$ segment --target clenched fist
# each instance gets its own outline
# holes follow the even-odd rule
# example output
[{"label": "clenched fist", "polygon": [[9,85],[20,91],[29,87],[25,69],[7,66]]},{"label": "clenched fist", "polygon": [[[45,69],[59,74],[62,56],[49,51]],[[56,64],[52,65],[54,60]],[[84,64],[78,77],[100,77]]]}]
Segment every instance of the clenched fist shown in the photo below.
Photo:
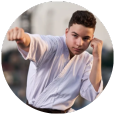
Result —
[{"label": "clenched fist", "polygon": [[103,42],[100,40],[96,38],[94,38],[91,42],[91,47],[93,48],[93,52],[92,53],[94,58],[96,58],[101,59],[102,49]]},{"label": "clenched fist", "polygon": [[25,41],[24,34],[25,36],[24,30],[21,28],[16,27],[12,29],[7,32],[7,39],[10,41],[15,41],[19,44],[20,43],[24,43]]},{"label": "clenched fist", "polygon": [[16,42],[20,48],[21,47],[23,50],[28,51],[29,51],[30,38],[28,34],[26,34],[22,28],[20,28],[16,27],[12,29],[7,32],[7,39],[10,41],[16,41]]}]

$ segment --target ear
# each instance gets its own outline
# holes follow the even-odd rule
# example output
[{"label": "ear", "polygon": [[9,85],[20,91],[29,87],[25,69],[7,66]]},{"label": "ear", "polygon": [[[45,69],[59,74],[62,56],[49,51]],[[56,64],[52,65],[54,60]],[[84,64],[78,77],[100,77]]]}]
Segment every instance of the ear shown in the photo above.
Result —
[{"label": "ear", "polygon": [[94,39],[94,35],[92,35],[92,39]]},{"label": "ear", "polygon": [[94,36],[93,34],[90,42],[91,44],[91,42],[94,38]]},{"label": "ear", "polygon": [[66,28],[65,33],[66,36],[67,34],[69,30],[70,29]]},{"label": "ear", "polygon": [[91,42],[94,38],[94,35],[92,35]]}]

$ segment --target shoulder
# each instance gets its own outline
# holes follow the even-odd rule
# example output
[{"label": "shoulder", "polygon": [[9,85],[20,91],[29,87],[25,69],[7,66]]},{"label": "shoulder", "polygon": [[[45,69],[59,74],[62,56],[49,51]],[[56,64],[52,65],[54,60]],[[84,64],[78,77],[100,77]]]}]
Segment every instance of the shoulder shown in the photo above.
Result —
[{"label": "shoulder", "polygon": [[58,36],[48,35],[40,35],[40,38],[46,41],[54,42],[59,43],[63,41],[63,37],[62,36]]},{"label": "shoulder", "polygon": [[54,39],[60,39],[62,37],[58,36],[48,35],[40,35],[41,38]]},{"label": "shoulder", "polygon": [[80,55],[82,55],[84,62],[88,63],[93,61],[93,55],[88,52],[89,51],[85,51]]},{"label": "shoulder", "polygon": [[86,58],[92,58],[94,56],[87,51],[85,51],[81,54]]},{"label": "shoulder", "polygon": [[31,34],[27,33],[30,37],[39,38],[43,39],[41,40],[47,40],[45,41],[50,40],[54,40],[52,41],[59,40],[63,40],[65,38],[63,36],[59,36],[49,35],[45,35],[35,34]]}]

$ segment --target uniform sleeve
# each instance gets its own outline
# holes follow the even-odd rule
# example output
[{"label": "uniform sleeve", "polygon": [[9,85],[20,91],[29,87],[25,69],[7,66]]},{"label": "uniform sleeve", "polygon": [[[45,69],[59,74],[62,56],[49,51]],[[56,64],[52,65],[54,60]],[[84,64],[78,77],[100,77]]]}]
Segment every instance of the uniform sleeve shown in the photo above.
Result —
[{"label": "uniform sleeve", "polygon": [[82,78],[82,83],[80,91],[81,98],[82,97],[87,100],[89,101],[93,101],[95,99],[99,96],[103,89],[103,80],[101,80],[100,85],[98,91],[96,91],[90,81],[89,77],[91,72],[93,60],[93,57],[92,57],[87,64]]},{"label": "uniform sleeve", "polygon": [[57,39],[54,37],[49,35],[47,36],[43,36],[43,35],[41,36],[37,34],[30,34],[26,33],[30,36],[31,42],[30,40],[30,45],[29,52],[25,52],[25,51],[18,47],[18,49],[24,59],[26,60],[28,59],[36,63],[36,65],[40,64],[38,63],[42,61],[42,59],[47,58],[56,51],[58,43],[57,45]]}]

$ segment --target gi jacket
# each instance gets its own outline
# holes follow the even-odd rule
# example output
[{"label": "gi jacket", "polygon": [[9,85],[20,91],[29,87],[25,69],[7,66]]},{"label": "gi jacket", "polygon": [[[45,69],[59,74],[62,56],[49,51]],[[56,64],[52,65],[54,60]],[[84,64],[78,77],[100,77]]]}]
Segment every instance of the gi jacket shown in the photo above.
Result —
[{"label": "gi jacket", "polygon": [[92,67],[93,60],[93,56],[87,52],[85,51],[81,54],[80,55],[76,55],[70,60],[68,47],[67,46],[65,40],[65,35],[60,37],[61,36],[55,36],[47,35],[47,36],[35,34],[27,34],[29,35],[31,39],[29,52],[24,51],[18,47],[19,52],[20,52],[25,60],[29,59],[30,60],[30,64],[28,73],[27,84],[26,96],[27,96],[28,103],[34,106],[34,107],[43,108],[48,108],[55,109],[64,110],[72,106],[74,103],[79,94],[84,98],[87,100],[92,101],[100,94],[103,88],[103,81],[101,80],[100,86],[98,90],[99,91],[96,91],[91,83],[89,78]]}]

